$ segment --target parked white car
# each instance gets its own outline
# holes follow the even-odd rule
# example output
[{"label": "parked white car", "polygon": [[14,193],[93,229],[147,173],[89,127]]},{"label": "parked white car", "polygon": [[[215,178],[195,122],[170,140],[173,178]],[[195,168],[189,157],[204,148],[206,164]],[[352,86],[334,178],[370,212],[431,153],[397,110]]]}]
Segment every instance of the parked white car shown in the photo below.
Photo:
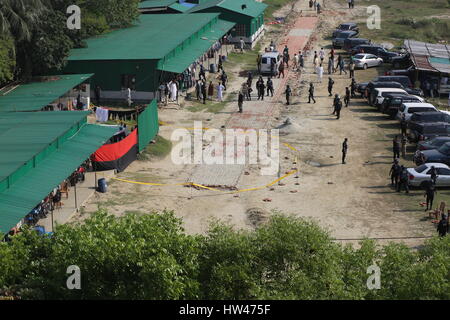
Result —
[{"label": "parked white car", "polygon": [[[264,74],[270,74],[273,76],[278,74],[278,68],[282,60],[281,54],[277,51],[272,51],[274,52],[269,52],[265,53],[262,55],[261,68],[261,73]],[[273,60],[275,64],[273,70],[271,70],[271,64]]]},{"label": "parked white car", "polygon": [[440,163],[426,163],[415,168],[407,168],[408,176],[408,182],[410,186],[417,187],[424,187],[426,183],[427,183],[431,180],[431,176],[430,171],[433,165],[436,169],[437,173],[436,186],[442,186],[440,187],[450,186],[450,168],[446,164]]},{"label": "parked white car", "polygon": [[353,60],[355,64],[355,68],[359,68],[366,69],[369,67],[374,67],[379,66],[383,63],[383,59],[376,56],[372,54],[362,53],[360,53],[353,56]]},{"label": "parked white car", "polygon": [[406,121],[410,121],[409,120],[414,112],[426,112],[439,111],[436,107],[431,104],[427,103],[403,103],[399,108],[396,118],[400,122],[404,113]]},{"label": "parked white car", "polygon": [[386,95],[390,94],[394,94],[396,93],[408,95],[408,94],[404,89],[396,88],[374,88],[373,92],[371,93],[371,97],[370,101],[374,103],[372,105],[377,107],[382,104]]}]

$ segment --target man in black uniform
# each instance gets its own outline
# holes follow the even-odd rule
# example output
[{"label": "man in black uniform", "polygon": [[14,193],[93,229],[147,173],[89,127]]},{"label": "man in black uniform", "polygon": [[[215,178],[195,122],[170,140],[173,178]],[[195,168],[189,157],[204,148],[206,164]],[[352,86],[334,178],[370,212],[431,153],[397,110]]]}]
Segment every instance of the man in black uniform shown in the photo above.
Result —
[{"label": "man in black uniform", "polygon": [[351,97],[354,98],[355,98],[356,94],[355,95],[356,91],[356,86],[357,86],[356,82],[354,78],[352,78],[351,84],[350,88],[351,86]]},{"label": "man in black uniform", "polygon": [[394,160],[400,157],[400,142],[398,140],[398,136],[395,136],[394,140],[393,138],[393,156]]},{"label": "man in black uniform", "polygon": [[437,170],[433,165],[430,170],[430,175],[431,175],[430,177],[433,184],[436,185],[436,181],[438,176],[437,175]]},{"label": "man in black uniform", "polygon": [[407,126],[406,117],[405,119],[405,115],[403,112],[400,124],[401,128],[401,134],[405,136],[406,136]]},{"label": "man in black uniform", "polygon": [[257,100],[258,100],[262,99],[263,101],[264,95],[264,82],[262,77],[260,76],[257,82],[256,83],[256,87],[258,96]]},{"label": "man in black uniform", "polygon": [[269,96],[269,91],[271,95],[272,98],[273,96],[274,89],[273,87],[273,83],[271,79],[271,77],[269,77],[266,84],[267,88],[267,96]]},{"label": "man in black uniform", "polygon": [[203,101],[203,104],[206,104],[207,91],[206,90],[206,81],[202,81],[201,84],[201,89]]},{"label": "man in black uniform", "polygon": [[400,167],[396,158],[391,168],[389,173],[391,177],[391,185],[395,186],[396,190],[397,189],[399,180],[399,175]]},{"label": "man in black uniform", "polygon": [[340,114],[342,107],[342,103],[339,97],[335,100],[335,107],[337,119],[340,119]]},{"label": "man in black uniform", "polygon": [[289,85],[287,85],[285,92],[287,104],[288,106],[290,103],[291,90]]},{"label": "man in black uniform", "polygon": [[348,142],[347,144],[348,139],[346,138],[345,138],[343,143],[342,146],[342,164],[345,164],[346,163],[345,160],[348,148]]},{"label": "man in black uniform", "polygon": [[308,103],[311,103],[311,98],[314,102],[315,104],[316,102],[316,101],[314,97],[314,86],[312,82],[310,83],[309,92]]},{"label": "man in black uniform", "polygon": [[334,80],[330,77],[329,76],[328,85],[328,91],[330,98],[332,95],[332,91],[334,83]]},{"label": "man in black uniform", "polygon": [[243,112],[243,106],[244,96],[242,92],[243,91],[239,91],[238,100],[238,105],[240,114],[241,113]]},{"label": "man in black uniform", "polygon": [[400,168],[400,181],[398,185],[397,192],[400,192],[403,186],[405,189],[407,194],[408,192],[409,194],[408,176],[408,172],[407,172],[405,167],[402,165]]},{"label": "man in black uniform", "polygon": [[333,100],[333,113],[331,114],[336,115],[336,108],[337,102],[340,98],[338,94],[335,94],[335,96]]},{"label": "man in black uniform", "polygon": [[345,92],[344,103],[345,101],[345,105],[347,108],[350,101],[350,91],[348,87],[346,87],[345,90],[346,90]]},{"label": "man in black uniform", "polygon": [[425,194],[424,196],[426,197],[426,203],[427,207],[426,207],[425,211],[433,209],[432,208],[435,192],[435,185],[432,183],[428,183],[426,187]]},{"label": "man in black uniform", "polygon": [[444,214],[442,214],[440,222],[438,223],[437,230],[439,234],[440,237],[444,237],[449,231],[449,222],[446,215]]}]

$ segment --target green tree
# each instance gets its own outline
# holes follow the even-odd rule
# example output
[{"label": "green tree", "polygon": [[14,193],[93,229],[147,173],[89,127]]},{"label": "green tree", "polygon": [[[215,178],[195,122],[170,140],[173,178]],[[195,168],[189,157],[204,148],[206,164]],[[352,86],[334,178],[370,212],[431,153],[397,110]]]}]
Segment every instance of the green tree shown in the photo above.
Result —
[{"label": "green tree", "polygon": [[4,36],[0,36],[0,87],[4,83],[6,83],[13,80],[15,65],[15,51],[14,42],[11,37]]}]

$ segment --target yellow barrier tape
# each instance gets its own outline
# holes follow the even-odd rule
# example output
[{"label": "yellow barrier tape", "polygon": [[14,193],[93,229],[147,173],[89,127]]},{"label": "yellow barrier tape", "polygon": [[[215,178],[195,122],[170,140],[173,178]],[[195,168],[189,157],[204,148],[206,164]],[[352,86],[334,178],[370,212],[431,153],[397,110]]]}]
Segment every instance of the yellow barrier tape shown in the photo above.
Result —
[{"label": "yellow barrier tape", "polygon": [[232,194],[259,190],[269,187],[286,178],[294,173],[298,172],[298,170],[292,170],[281,177],[263,186],[258,187],[250,188],[234,191],[231,192],[209,187],[191,182],[172,184],[150,183],[135,181],[117,178],[114,177],[111,179],[123,182],[142,185],[157,186],[175,186],[186,185],[195,186],[201,188],[224,193]]},{"label": "yellow barrier tape", "polygon": [[298,152],[298,150],[294,147],[287,143],[283,143],[285,146],[296,152]]}]

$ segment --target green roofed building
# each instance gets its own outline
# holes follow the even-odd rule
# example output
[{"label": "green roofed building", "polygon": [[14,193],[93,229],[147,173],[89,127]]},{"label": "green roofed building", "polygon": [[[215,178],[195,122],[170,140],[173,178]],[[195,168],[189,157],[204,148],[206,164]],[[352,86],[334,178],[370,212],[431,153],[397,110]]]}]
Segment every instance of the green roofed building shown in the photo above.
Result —
[{"label": "green roofed building", "polygon": [[264,12],[267,7],[266,4],[253,0],[205,0],[207,1],[202,1],[196,6],[189,10],[188,13],[196,13],[203,12],[214,13],[212,12],[220,13],[220,19],[237,23],[231,34],[230,42],[239,43],[241,38],[249,45],[253,46],[264,33]]},{"label": "green roofed building", "polygon": [[[0,112],[39,111],[47,106],[60,102],[66,105],[67,101],[73,98],[80,92],[82,100],[85,105],[89,105],[90,101],[89,84],[87,83],[94,74],[73,74],[71,75],[59,75],[35,78],[32,82],[5,87],[0,92]],[[72,90],[79,85],[81,90]],[[86,85],[80,86],[82,83]]]},{"label": "green roofed building", "polygon": [[234,26],[234,22],[220,19],[218,13],[201,13],[197,14],[162,14],[142,15],[133,27],[117,30],[104,35],[88,39],[86,48],[72,49],[64,73],[95,73],[90,83],[94,87],[98,84],[102,90],[102,97],[113,99],[126,99],[125,90],[131,87],[133,100],[149,101],[154,98],[160,81],[171,73],[181,73],[186,69],[197,59],[207,51]]},{"label": "green roofed building", "polygon": [[0,157],[0,232],[7,232],[18,223],[56,187],[83,163],[93,153],[114,135],[118,128],[87,124],[87,116],[89,112],[77,111],[72,112],[50,111],[48,112],[6,112],[0,113],[0,149],[5,156]]}]

